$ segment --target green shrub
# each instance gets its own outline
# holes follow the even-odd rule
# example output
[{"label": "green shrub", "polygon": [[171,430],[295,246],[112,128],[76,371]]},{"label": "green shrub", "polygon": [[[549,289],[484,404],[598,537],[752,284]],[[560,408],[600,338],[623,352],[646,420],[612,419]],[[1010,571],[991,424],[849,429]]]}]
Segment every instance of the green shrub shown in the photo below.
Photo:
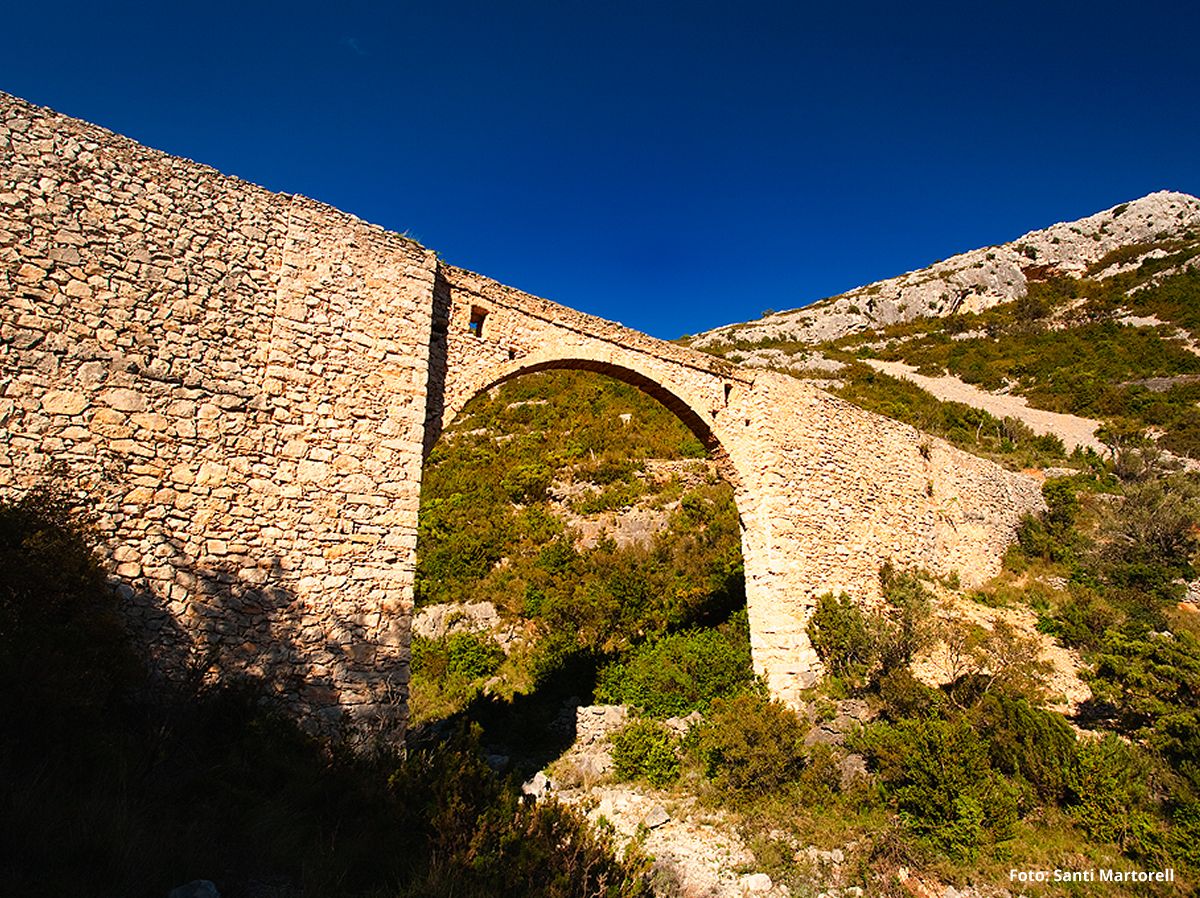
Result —
[{"label": "green shrub", "polygon": [[1053,536],[1041,518],[1032,514],[1025,514],[1018,525],[1017,534],[1018,545],[1027,558],[1035,559],[1039,558],[1054,562],[1066,561],[1069,557],[1068,549]]},{"label": "green shrub", "polygon": [[885,671],[877,678],[875,686],[883,703],[882,714],[889,719],[895,721],[913,717],[921,717],[932,714],[941,714],[947,707],[946,697],[942,692],[926,685],[915,678],[908,666],[898,666]]},{"label": "green shrub", "polygon": [[1034,797],[1044,803],[1063,805],[1073,800],[1078,784],[1078,754],[1074,733],[1061,715],[1034,707],[1025,698],[1002,694],[987,694],[973,711],[970,718],[986,741],[991,766],[1008,777],[1018,777],[1030,787],[1032,794],[1026,797],[1023,810],[1028,810]]},{"label": "green shrub", "polygon": [[596,695],[598,701],[631,705],[654,717],[680,716],[693,711],[705,711],[714,699],[733,695],[753,680],[745,610],[718,630],[701,629],[666,635],[639,645],[619,661],[608,664],[600,671]]},{"label": "green shrub", "polygon": [[871,726],[861,741],[890,798],[909,827],[927,844],[952,858],[972,859],[983,846],[1010,839],[1017,817],[1017,800],[1013,789],[991,768],[987,745],[966,720],[929,717]]},{"label": "green shrub", "polygon": [[805,728],[799,716],[781,703],[750,692],[714,701],[699,737],[697,748],[707,776],[720,786],[741,793],[765,793],[795,780],[803,768],[806,756],[804,745]]},{"label": "green shrub", "polygon": [[536,562],[537,566],[549,573],[554,574],[564,573],[578,558],[578,554],[571,540],[566,537],[560,537],[542,547],[538,553]]},{"label": "green shrub", "polygon": [[819,597],[816,609],[808,625],[808,634],[814,648],[829,671],[854,683],[862,680],[873,668],[877,659],[877,646],[868,625],[868,619],[853,600],[845,596],[836,597],[828,593]]},{"label": "green shrub", "polygon": [[1105,633],[1120,622],[1121,614],[1093,589],[1078,583],[1070,583],[1067,598],[1059,607],[1049,629],[1067,645],[1076,648],[1094,648],[1100,645]]},{"label": "green shrub", "polygon": [[610,735],[615,775],[622,780],[644,779],[657,788],[664,787],[677,779],[680,772],[680,762],[678,754],[678,741],[666,727],[652,720],[640,719],[631,722]]},{"label": "green shrub", "polygon": [[[458,732],[442,744],[410,752],[391,776],[389,792],[421,826],[415,852],[400,853],[406,865],[417,868],[399,894],[417,896],[445,895],[562,898],[579,895],[607,898],[649,896],[645,861],[635,850],[618,861],[610,836],[594,832],[569,809],[553,801],[525,802],[516,790],[506,788],[479,755],[478,732]],[[385,888],[371,893],[389,894]]]},{"label": "green shrub", "polygon": [[883,595],[891,606],[890,611],[865,614],[846,596],[822,595],[807,630],[818,654],[833,673],[856,685],[869,676],[878,676],[909,664],[915,654],[933,638],[931,607],[932,595],[916,573],[897,570],[888,562],[879,571]]},{"label": "green shrub", "polygon": [[1125,731],[1140,737],[1160,752],[1177,774],[1185,779],[1194,793],[1200,797],[1200,710],[1196,702],[1200,692],[1200,638],[1182,627],[1171,633],[1131,634],[1110,630],[1101,641],[1090,681],[1097,698],[1109,702],[1115,707],[1119,723]]},{"label": "green shrub", "polygon": [[1047,524],[1055,534],[1061,536],[1074,526],[1078,519],[1080,508],[1073,481],[1069,478],[1051,478],[1043,483],[1042,494],[1048,506],[1044,516]]},{"label": "green shrub", "polygon": [[1194,797],[1175,802],[1171,817],[1173,826],[1167,847],[1168,856],[1178,861],[1180,865],[1193,871],[1200,870],[1200,801]]},{"label": "green shrub", "polygon": [[1048,508],[1038,516],[1026,515],[1021,521],[1017,535],[1022,550],[1029,558],[1041,558],[1053,562],[1065,562],[1074,557],[1077,540],[1075,528],[1080,509],[1073,481],[1068,478],[1053,478],[1043,483],[1042,492]]},{"label": "green shrub", "polygon": [[496,671],[505,658],[505,652],[491,639],[471,633],[454,633],[447,638],[448,672],[450,676],[460,676],[469,680],[480,679],[489,676]]},{"label": "green shrub", "polygon": [[1084,741],[1079,747],[1079,786],[1080,804],[1072,811],[1080,825],[1091,838],[1104,842],[1112,842],[1128,853],[1145,854],[1151,849],[1155,836],[1155,824],[1151,810],[1148,783],[1150,768],[1145,755],[1109,733],[1103,739]]},{"label": "green shrub", "polygon": [[448,715],[463,707],[480,693],[483,679],[496,672],[506,655],[492,640],[469,633],[459,633],[438,639],[414,636],[411,642],[411,679],[409,699],[410,712],[416,722]]},{"label": "green shrub", "polygon": [[545,689],[557,682],[586,683],[593,675],[598,662],[597,654],[593,646],[581,644],[578,633],[551,631],[537,643],[530,661],[529,670],[536,689]]},{"label": "green shrub", "polygon": [[512,502],[524,504],[536,503],[544,500],[548,489],[553,479],[553,473],[545,464],[533,463],[516,467],[505,476],[501,482],[501,487]]},{"label": "green shrub", "polygon": [[795,780],[795,799],[806,807],[816,807],[829,805],[834,801],[841,787],[841,773],[838,763],[838,756],[832,747],[825,744],[817,743],[810,748],[804,765]]},{"label": "green shrub", "polygon": [[884,597],[895,611],[881,619],[876,629],[876,640],[880,661],[885,669],[910,664],[914,655],[928,644],[933,637],[932,595],[915,572],[897,570],[888,562],[880,568],[880,581]]}]

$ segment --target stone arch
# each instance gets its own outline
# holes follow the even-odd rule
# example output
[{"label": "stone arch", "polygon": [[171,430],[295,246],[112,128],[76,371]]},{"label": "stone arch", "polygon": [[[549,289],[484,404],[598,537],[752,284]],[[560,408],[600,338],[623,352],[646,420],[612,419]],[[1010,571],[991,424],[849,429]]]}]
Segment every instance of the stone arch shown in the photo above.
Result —
[{"label": "stone arch", "polygon": [[[431,441],[428,421],[423,466],[445,427],[455,421],[471,401],[497,387],[523,376],[552,371],[580,371],[603,375],[633,387],[660,404],[687,428],[706,448],[719,476],[732,488],[744,574],[746,607],[749,617],[753,672],[771,683],[773,670],[766,661],[779,642],[764,604],[764,585],[772,576],[764,564],[768,554],[762,551],[764,531],[762,515],[756,512],[757,493],[748,478],[754,474],[744,451],[726,451],[724,430],[704,408],[704,390],[688,389],[674,378],[660,376],[652,364],[641,364],[638,352],[606,352],[599,358],[597,353],[564,352],[553,346],[495,364],[464,364],[471,376],[453,378],[449,395],[440,405],[439,423]],[[715,381],[716,394],[725,397],[728,392],[720,381]]]},{"label": "stone arch", "polygon": [[632,386],[654,399],[675,415],[706,448],[715,462],[722,477],[738,491],[744,482],[742,474],[730,453],[726,449],[712,422],[698,410],[694,403],[680,395],[682,391],[639,368],[634,359],[617,360],[588,358],[580,355],[541,352],[502,364],[476,377],[478,386],[463,391],[454,403],[444,409],[443,423],[447,424],[458,415],[470,400],[484,392],[523,375],[553,370],[589,371],[607,376]]}]

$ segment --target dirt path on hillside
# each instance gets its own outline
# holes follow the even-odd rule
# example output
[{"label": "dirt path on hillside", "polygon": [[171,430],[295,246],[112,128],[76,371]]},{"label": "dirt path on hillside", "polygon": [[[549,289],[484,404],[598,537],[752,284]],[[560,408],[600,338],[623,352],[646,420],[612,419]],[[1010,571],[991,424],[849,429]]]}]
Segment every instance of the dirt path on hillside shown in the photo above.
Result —
[{"label": "dirt path on hillside", "polygon": [[1054,434],[1062,440],[1068,452],[1078,446],[1104,452],[1105,446],[1093,435],[1102,422],[1092,419],[1031,408],[1022,396],[990,393],[966,383],[953,376],[928,377],[916,373],[915,367],[899,362],[865,359],[866,364],[888,375],[909,380],[943,401],[961,402],[984,410],[999,418],[1012,417],[1022,421],[1038,434]]}]

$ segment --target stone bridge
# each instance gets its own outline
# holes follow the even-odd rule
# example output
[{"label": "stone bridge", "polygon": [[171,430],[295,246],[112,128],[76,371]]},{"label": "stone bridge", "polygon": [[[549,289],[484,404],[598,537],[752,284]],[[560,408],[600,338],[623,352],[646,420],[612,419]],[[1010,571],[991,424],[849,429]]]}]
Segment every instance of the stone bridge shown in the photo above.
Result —
[{"label": "stone bridge", "polygon": [[866,601],[878,596],[877,568],[884,560],[976,581],[992,575],[1022,513],[1039,501],[1036,484],[896,422],[872,415],[781,373],[745,369],[515,290],[449,265],[413,241],[303,197],[277,194],[0,93],[0,490],[11,496],[48,481],[85,502],[99,515],[106,563],[161,671],[199,662],[215,672],[262,676],[293,707],[319,725],[340,718],[403,726],[422,459],[443,428],[473,395],[505,379],[550,367],[599,371],[638,386],[673,410],[712,451],[733,485],[741,519],[754,664],[776,694],[790,700],[821,672],[804,630],[816,595],[841,589]]}]

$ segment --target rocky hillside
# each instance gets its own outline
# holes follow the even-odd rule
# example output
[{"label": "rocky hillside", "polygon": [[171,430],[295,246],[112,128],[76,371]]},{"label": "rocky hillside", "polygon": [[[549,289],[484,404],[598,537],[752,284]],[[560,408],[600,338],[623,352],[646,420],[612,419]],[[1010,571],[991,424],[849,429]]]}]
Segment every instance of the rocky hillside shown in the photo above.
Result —
[{"label": "rocky hillside", "polygon": [[1053,458],[1077,449],[1102,453],[1149,442],[1193,465],[1200,462],[1200,198],[1161,191],[1080,220],[1029,233],[1008,244],[978,250],[796,310],[714,330],[693,339],[693,345],[743,364],[770,367],[813,379],[847,399],[1015,467],[1060,463]]},{"label": "rocky hillside", "polygon": [[[817,344],[877,328],[925,317],[941,317],[960,312],[978,312],[1025,296],[1029,282],[1055,274],[1103,279],[1135,267],[1147,258],[1162,258],[1190,247],[1193,252],[1170,270],[1195,263],[1200,241],[1200,198],[1163,190],[1076,221],[1063,223],[1030,232],[1012,242],[962,253],[923,269],[878,282],[797,309],[768,315],[757,321],[727,325],[695,336],[690,345],[702,349],[759,344],[766,341]],[[748,361],[768,362],[751,354]]]}]

